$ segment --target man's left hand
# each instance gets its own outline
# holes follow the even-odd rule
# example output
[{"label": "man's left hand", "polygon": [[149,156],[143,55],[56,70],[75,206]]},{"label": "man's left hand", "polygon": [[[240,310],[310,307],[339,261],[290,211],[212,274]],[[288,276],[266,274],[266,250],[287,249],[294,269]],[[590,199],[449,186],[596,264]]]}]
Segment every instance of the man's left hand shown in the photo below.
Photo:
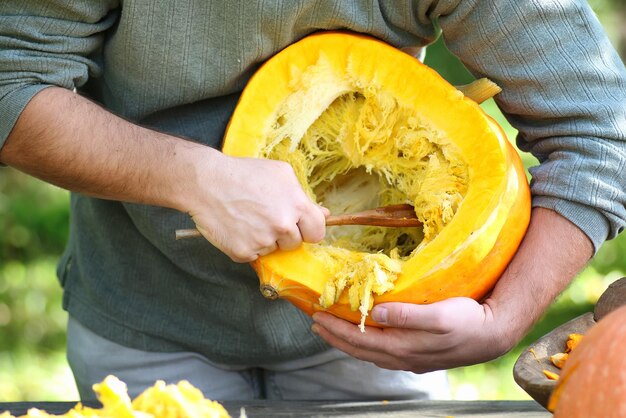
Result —
[{"label": "man's left hand", "polygon": [[480,304],[472,299],[458,297],[427,305],[419,305],[404,303],[388,303],[377,305],[372,311],[372,318],[386,328],[367,327],[363,334],[356,325],[338,318],[328,313],[318,312],[313,317],[314,321],[313,330],[330,344],[356,358],[371,362],[383,368],[405,370],[421,373],[467,365],[490,360],[503,354],[510,349],[514,341],[506,340],[497,329],[493,311],[488,304]]}]

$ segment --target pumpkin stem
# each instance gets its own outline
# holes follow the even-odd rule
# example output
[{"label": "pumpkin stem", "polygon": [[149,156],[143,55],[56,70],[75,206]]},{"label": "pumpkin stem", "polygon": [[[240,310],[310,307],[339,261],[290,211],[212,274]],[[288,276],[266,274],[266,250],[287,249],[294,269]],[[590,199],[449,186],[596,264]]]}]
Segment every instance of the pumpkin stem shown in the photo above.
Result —
[{"label": "pumpkin stem", "polygon": [[480,78],[466,85],[456,86],[456,88],[462,92],[466,96],[479,104],[491,98],[503,90],[494,82],[486,78]]},{"label": "pumpkin stem", "polygon": [[260,286],[260,290],[263,296],[268,299],[273,300],[278,299],[279,295],[278,291],[275,288],[268,284],[261,284]]}]

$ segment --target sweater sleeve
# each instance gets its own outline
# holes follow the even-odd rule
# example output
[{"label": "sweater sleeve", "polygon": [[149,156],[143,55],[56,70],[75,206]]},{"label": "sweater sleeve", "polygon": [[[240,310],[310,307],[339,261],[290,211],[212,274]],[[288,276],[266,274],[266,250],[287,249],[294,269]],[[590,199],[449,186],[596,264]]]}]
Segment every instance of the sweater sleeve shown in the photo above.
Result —
[{"label": "sweater sleeve", "polygon": [[489,77],[504,89],[495,100],[507,118],[518,131],[517,145],[521,150],[530,152],[540,160],[540,165],[530,168],[533,205],[553,209],[571,221],[587,234],[597,250],[605,240],[613,238],[623,230],[626,218],[626,69],[610,43],[595,15],[584,0],[451,0],[424,3],[420,19],[438,20],[448,46],[477,77]]},{"label": "sweater sleeve", "polygon": [[69,2],[60,0],[43,1],[39,0],[1,0],[0,5],[0,116],[0,148],[4,144],[23,109],[35,94],[48,86],[58,86],[70,89],[74,89],[84,85],[90,76],[98,75],[100,71],[98,55],[102,45],[105,31],[113,25],[116,19],[116,1],[77,0]]}]

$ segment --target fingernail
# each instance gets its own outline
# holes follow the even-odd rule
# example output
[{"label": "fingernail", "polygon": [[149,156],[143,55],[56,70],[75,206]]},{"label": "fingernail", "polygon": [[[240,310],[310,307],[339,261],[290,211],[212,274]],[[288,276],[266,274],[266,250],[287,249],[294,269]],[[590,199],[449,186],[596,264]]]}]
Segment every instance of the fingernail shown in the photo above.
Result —
[{"label": "fingernail", "polygon": [[382,307],[376,307],[371,311],[371,315],[372,319],[380,324],[385,324],[387,323],[388,311],[386,308]]},{"label": "fingernail", "polygon": [[319,328],[320,328],[318,324],[312,324],[311,329],[312,332],[316,334],[319,334]]}]

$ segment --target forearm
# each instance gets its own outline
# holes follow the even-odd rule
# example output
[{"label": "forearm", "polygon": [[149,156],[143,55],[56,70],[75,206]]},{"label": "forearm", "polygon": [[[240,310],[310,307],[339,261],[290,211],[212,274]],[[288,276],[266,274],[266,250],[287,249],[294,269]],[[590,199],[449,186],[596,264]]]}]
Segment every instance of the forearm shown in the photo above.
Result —
[{"label": "forearm", "polygon": [[534,208],[527,233],[515,256],[485,303],[491,310],[500,330],[496,334],[502,337],[511,348],[524,336],[554,300],[568,285],[575,276],[582,270],[593,254],[593,245],[587,236],[576,226],[552,210],[541,208]]},{"label": "forearm", "polygon": [[202,145],[140,127],[114,115],[86,99],[66,89],[50,87],[37,94],[25,108],[0,152],[0,161],[43,180],[67,189],[96,197],[156,205],[185,210],[184,189],[194,182],[197,176],[196,171],[199,164],[209,166],[222,155],[217,151]]}]

